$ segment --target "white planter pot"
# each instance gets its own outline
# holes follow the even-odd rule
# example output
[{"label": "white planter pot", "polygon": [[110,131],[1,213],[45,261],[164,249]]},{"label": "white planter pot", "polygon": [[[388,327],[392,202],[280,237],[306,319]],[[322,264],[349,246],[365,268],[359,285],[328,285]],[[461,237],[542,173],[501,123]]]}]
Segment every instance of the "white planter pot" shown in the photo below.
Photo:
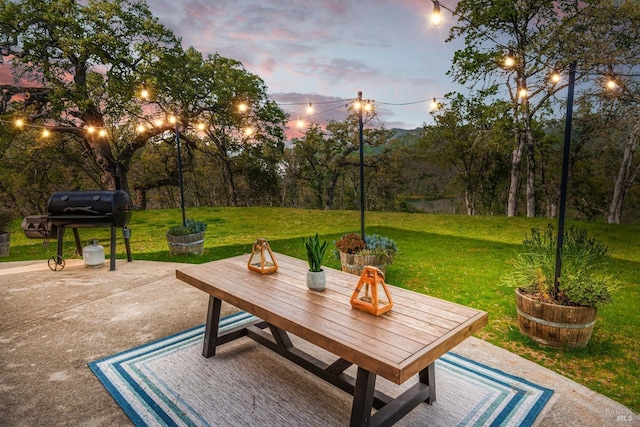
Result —
[{"label": "white planter pot", "polygon": [[310,290],[317,291],[321,291],[325,289],[326,283],[326,277],[325,272],[326,271],[322,270],[318,272],[307,271],[306,282],[307,286]]}]

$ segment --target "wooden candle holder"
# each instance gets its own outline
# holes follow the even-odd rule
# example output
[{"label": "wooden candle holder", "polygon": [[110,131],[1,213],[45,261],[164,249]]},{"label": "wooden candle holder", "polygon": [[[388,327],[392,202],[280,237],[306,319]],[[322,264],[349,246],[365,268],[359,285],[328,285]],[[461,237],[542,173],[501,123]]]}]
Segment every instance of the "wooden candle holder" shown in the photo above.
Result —
[{"label": "wooden candle holder", "polygon": [[[350,300],[352,307],[372,314],[378,316],[390,310],[393,305],[392,299],[389,293],[388,288],[384,280],[384,275],[380,269],[372,266],[365,266],[355,289]],[[381,287],[387,299],[386,301],[379,299],[378,287]],[[362,290],[364,290],[364,295],[360,296]]]},{"label": "wooden candle holder", "polygon": [[[258,238],[252,248],[252,253],[248,261],[248,269],[263,274],[270,274],[276,272],[278,268],[278,265],[268,242],[262,238]],[[260,259],[255,262],[252,262],[254,258],[258,253],[260,255]]]}]

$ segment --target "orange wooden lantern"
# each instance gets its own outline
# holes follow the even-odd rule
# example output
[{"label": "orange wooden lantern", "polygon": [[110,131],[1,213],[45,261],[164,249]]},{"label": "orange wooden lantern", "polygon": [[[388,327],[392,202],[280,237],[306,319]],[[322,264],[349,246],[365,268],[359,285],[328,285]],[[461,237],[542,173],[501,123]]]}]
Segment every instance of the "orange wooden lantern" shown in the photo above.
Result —
[{"label": "orange wooden lantern", "polygon": [[[384,275],[380,269],[372,266],[365,266],[359,280],[356,288],[353,293],[350,301],[353,308],[365,311],[378,316],[392,309],[393,303],[386,284],[384,280]],[[379,299],[379,287],[381,287],[388,300]],[[360,296],[362,289],[364,289],[364,295]]]},{"label": "orange wooden lantern", "polygon": [[[278,268],[278,266],[273,253],[267,241],[260,237],[253,245],[251,255],[248,262],[248,269],[263,274],[268,274],[276,272]],[[259,260],[253,261],[254,257],[259,254]]]}]

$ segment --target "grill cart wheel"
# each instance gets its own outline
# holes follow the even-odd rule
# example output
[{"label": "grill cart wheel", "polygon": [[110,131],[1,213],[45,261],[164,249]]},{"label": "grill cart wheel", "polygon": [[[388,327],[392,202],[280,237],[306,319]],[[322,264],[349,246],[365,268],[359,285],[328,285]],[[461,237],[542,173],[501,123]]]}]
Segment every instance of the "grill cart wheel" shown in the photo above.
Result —
[{"label": "grill cart wheel", "polygon": [[63,270],[65,265],[65,262],[63,257],[59,256],[52,256],[48,261],[48,265],[49,267],[52,271]]}]

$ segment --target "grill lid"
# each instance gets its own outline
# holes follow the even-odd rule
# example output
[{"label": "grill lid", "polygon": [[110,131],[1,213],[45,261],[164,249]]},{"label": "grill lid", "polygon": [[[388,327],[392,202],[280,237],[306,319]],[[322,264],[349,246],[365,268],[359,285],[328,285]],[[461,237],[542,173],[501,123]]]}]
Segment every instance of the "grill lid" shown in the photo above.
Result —
[{"label": "grill lid", "polygon": [[116,226],[125,227],[128,223],[130,219],[132,210],[130,196],[124,191],[120,190],[110,191],[103,190],[101,191],[63,191],[54,193],[50,198],[47,204],[47,211],[49,216],[84,217],[111,216]]}]

